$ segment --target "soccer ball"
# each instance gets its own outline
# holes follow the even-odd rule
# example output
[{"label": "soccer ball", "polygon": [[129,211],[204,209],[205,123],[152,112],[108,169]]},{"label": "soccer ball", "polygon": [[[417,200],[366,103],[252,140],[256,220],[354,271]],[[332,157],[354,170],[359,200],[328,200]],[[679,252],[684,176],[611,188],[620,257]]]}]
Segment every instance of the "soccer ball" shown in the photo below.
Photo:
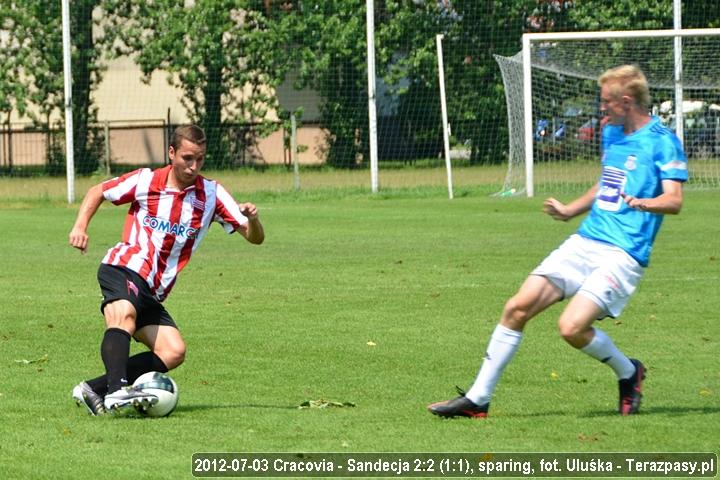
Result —
[{"label": "soccer ball", "polygon": [[178,388],[176,383],[169,375],[159,372],[147,372],[136,379],[132,387],[134,387],[143,391],[143,392],[157,396],[158,402],[146,408],[138,406],[136,409],[141,415],[153,417],[161,417],[169,415],[175,408],[178,402]]}]

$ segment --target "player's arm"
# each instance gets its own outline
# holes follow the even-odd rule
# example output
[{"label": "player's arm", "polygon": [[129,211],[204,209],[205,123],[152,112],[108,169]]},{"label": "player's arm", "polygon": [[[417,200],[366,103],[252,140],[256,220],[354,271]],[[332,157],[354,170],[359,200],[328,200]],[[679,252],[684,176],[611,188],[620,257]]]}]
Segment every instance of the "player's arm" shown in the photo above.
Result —
[{"label": "player's arm", "polygon": [[263,227],[258,217],[257,207],[251,203],[244,203],[239,205],[240,210],[243,215],[248,218],[248,222],[240,227],[239,231],[248,242],[255,244],[259,244],[263,243],[265,236]]},{"label": "player's arm", "polygon": [[678,214],[682,208],[683,198],[683,193],[682,182],[675,180],[662,180],[663,193],[656,197],[652,198],[637,198],[631,195],[621,194],[625,202],[632,208],[657,214]]},{"label": "player's arm", "polygon": [[82,253],[86,252],[89,238],[87,234],[87,228],[92,218],[104,200],[102,184],[97,184],[88,190],[80,206],[76,220],[69,235],[69,242],[72,247],[79,249]]},{"label": "player's arm", "polygon": [[543,205],[543,211],[556,220],[567,221],[588,211],[594,202],[599,184],[596,184],[589,189],[581,196],[566,205],[554,198],[550,198],[546,199]]}]

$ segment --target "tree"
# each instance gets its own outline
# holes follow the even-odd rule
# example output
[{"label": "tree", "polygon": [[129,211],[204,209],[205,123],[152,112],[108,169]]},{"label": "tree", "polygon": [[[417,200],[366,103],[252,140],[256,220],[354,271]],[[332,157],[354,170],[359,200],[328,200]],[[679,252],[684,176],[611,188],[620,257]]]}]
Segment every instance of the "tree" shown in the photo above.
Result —
[{"label": "tree", "polygon": [[152,72],[160,70],[168,73],[168,82],[183,91],[183,103],[192,121],[204,127],[208,138],[206,165],[210,167],[224,167],[232,164],[230,138],[224,134],[225,126],[237,123],[260,123],[261,133],[278,127],[267,119],[268,112],[278,107],[274,91],[284,76],[282,40],[280,33],[266,18],[264,2],[244,0],[196,0],[192,5],[182,0],[108,0],[103,4],[108,16],[107,32],[115,38],[115,55],[133,55],[148,82]]},{"label": "tree", "polygon": [[654,0],[635,0],[631,2],[576,2],[568,13],[578,30],[596,31],[601,30],[639,30],[673,28],[673,0],[660,1]]},{"label": "tree", "polygon": [[354,168],[367,161],[368,142],[367,76],[365,29],[365,0],[333,0],[320,2],[301,2],[289,10],[289,14],[279,19],[279,28],[288,34],[288,61],[298,72],[297,88],[311,87],[319,93],[322,99],[320,109],[323,126],[326,132],[327,149],[324,153],[329,165]]},{"label": "tree", "polygon": [[[75,164],[75,170],[77,174],[84,175],[91,174],[98,169],[101,152],[102,141],[97,128],[97,107],[93,104],[91,93],[100,84],[103,67],[100,61],[102,41],[97,42],[93,35],[93,10],[100,5],[101,0],[73,0],[70,4],[72,50],[72,72],[73,136]],[[55,34],[60,37],[62,29]],[[47,2],[37,2],[43,5]]]},{"label": "tree", "polygon": [[[53,133],[52,117],[58,118],[57,125],[62,131],[65,121],[63,113],[64,107],[64,85],[61,2],[48,3],[44,2],[30,1],[24,8],[33,32],[32,45],[34,53],[33,61],[25,63],[31,79],[31,93],[29,98],[36,109],[28,112],[30,118],[46,135],[46,172],[52,175],[60,175],[65,173],[65,151],[61,136]],[[85,170],[82,159],[91,157],[82,153],[85,149],[74,143],[75,147],[74,153],[81,171]],[[73,123],[77,129],[87,130],[91,126],[81,124],[80,116],[76,116]],[[94,171],[94,161],[86,167],[88,171]]]},{"label": "tree", "polygon": [[683,28],[716,28],[720,27],[720,9],[718,9],[716,0],[683,0],[682,5],[682,20]]},{"label": "tree", "polygon": [[[23,80],[27,75],[24,68],[27,58],[31,55],[30,42],[32,31],[29,27],[29,21],[24,11],[13,4],[3,2],[0,6],[0,30],[8,33],[0,36],[0,114],[5,115],[4,122],[9,134],[11,131],[10,118],[13,111],[17,111],[20,115],[24,115],[28,106],[29,88]],[[12,152],[8,151],[8,162],[12,161]],[[12,170],[12,166],[10,162],[7,169]],[[10,149],[13,142],[8,142]]]},{"label": "tree", "polygon": [[378,20],[376,24],[376,40],[377,73],[388,87],[390,100],[395,107],[391,113],[392,117],[381,123],[382,129],[378,134],[379,150],[389,157],[412,161],[418,158],[438,158],[443,152],[443,142],[436,45],[436,34],[446,32],[457,19],[439,6],[437,2],[417,2],[413,4],[395,1],[387,1],[378,10]]},{"label": "tree", "polygon": [[[0,109],[9,113],[5,108],[15,109],[21,116],[26,115],[36,124],[49,131],[51,115],[58,114],[60,127],[65,123],[62,115],[64,102],[63,81],[61,7],[60,2],[46,2],[38,0],[16,0],[12,2],[3,2],[0,7],[1,29],[4,34],[0,39],[9,42],[0,51],[1,66],[0,81],[0,95]],[[71,3],[71,27],[73,83],[72,87],[74,151],[76,171],[81,174],[91,173],[97,170],[100,140],[93,128],[96,116],[90,94],[100,80],[101,68],[98,62],[98,52],[93,35],[92,11],[98,1],[92,0],[76,0]],[[55,174],[63,171],[64,156],[55,155]],[[59,149],[49,140],[48,151],[57,153]]]},{"label": "tree", "polygon": [[[444,66],[449,120],[452,126],[452,132],[458,141],[467,142],[471,145],[471,163],[497,163],[503,161],[507,142],[507,128],[502,78],[492,54],[512,55],[519,50],[524,21],[534,2],[530,0],[499,0],[491,2],[479,2],[475,0],[433,1],[418,0],[412,3],[387,0],[385,4],[389,18],[382,30],[385,42],[382,52],[385,63],[402,44],[412,46],[402,60],[387,70],[387,80],[396,83],[403,77],[409,78],[411,85],[423,84],[428,91],[438,92],[435,34],[443,34]],[[434,124],[440,126],[439,97],[435,94],[426,106]],[[413,95],[413,89],[409,89],[401,95]]]}]

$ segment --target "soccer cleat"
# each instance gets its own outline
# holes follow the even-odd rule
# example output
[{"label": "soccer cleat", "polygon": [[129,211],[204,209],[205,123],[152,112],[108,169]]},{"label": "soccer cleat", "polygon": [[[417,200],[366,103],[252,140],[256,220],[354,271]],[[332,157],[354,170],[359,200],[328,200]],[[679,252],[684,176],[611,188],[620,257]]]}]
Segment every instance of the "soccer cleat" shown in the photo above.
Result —
[{"label": "soccer cleat", "polygon": [[87,383],[83,381],[74,387],[72,391],[72,396],[75,400],[77,406],[85,406],[89,413],[94,416],[102,415],[106,413],[103,398],[94,391]]},{"label": "soccer cleat", "polygon": [[458,387],[456,387],[460,395],[453,399],[446,401],[430,404],[427,408],[432,414],[447,418],[458,417],[481,418],[487,417],[489,406],[489,402],[479,406],[465,396],[465,392]]},{"label": "soccer cleat", "polygon": [[624,416],[638,413],[640,407],[642,396],[642,382],[646,376],[646,370],[643,364],[638,360],[634,359],[630,359],[635,366],[636,370],[634,374],[629,378],[619,380],[619,413]]},{"label": "soccer cleat", "polygon": [[158,402],[158,397],[144,392],[131,386],[127,386],[105,396],[104,406],[107,411],[118,414],[133,411],[136,409],[144,410]]}]

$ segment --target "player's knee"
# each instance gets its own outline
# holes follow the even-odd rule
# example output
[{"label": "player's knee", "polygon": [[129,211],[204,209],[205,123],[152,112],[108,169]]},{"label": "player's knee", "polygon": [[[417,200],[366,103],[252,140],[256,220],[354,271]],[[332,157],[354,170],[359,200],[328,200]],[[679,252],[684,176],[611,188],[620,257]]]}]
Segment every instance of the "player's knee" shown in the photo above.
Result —
[{"label": "player's knee", "polygon": [[106,326],[108,328],[115,328],[122,329],[129,332],[131,335],[135,332],[136,320],[136,314],[134,308],[129,302],[123,301],[117,301],[106,304],[103,310]]},{"label": "player's knee", "polygon": [[584,345],[587,329],[585,326],[580,325],[565,318],[561,317],[560,321],[558,322],[559,332],[562,338],[568,343],[576,348],[580,345]]},{"label": "player's knee", "polygon": [[507,327],[516,330],[521,330],[530,319],[529,308],[523,305],[513,297],[506,302],[503,312],[502,324]]},{"label": "player's knee", "polygon": [[155,352],[163,361],[168,369],[169,370],[176,368],[184,362],[186,354],[186,345],[181,341],[166,346],[160,351]]}]

